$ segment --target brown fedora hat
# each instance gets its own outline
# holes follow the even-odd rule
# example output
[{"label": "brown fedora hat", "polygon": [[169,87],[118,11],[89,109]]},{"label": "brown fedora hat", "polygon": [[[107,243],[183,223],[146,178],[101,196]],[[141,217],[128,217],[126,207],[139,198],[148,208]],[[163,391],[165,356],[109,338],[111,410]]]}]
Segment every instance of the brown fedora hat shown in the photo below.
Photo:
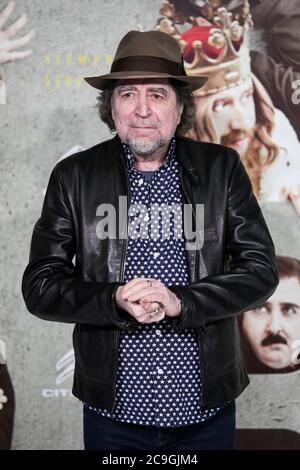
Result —
[{"label": "brown fedora hat", "polygon": [[183,60],[180,47],[176,40],[166,33],[154,30],[143,32],[132,30],[125,35],[120,42],[115,55],[109,74],[98,76],[84,78],[87,83],[98,89],[104,89],[114,80],[125,79],[148,78],[171,78],[177,81],[179,85],[188,88],[193,91],[203,86],[207,80],[207,77],[201,76],[191,77],[186,74],[183,64]]}]

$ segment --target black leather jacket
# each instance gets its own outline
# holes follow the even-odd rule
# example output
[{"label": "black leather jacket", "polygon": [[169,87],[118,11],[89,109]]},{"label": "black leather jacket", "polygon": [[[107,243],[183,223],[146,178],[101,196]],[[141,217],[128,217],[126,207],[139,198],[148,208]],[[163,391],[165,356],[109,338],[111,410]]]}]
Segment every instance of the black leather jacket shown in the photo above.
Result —
[{"label": "black leather jacket", "polygon": [[[112,411],[115,401],[119,330],[132,330],[138,323],[128,313],[116,307],[115,298],[116,287],[124,284],[124,267],[127,239],[98,239],[97,234],[97,207],[103,203],[113,204],[118,214],[119,196],[130,195],[121,142],[117,137],[60,161],[53,170],[49,182],[40,218],[35,225],[31,243],[30,261],[23,275],[22,292],[28,311],[43,319],[62,322],[75,323],[73,341],[76,361],[73,388],[74,395],[88,403],[103,406]],[[182,299],[182,315],[172,318],[173,329],[179,333],[186,327],[196,328],[203,382],[202,407],[218,406],[238,396],[249,382],[242,358],[237,322],[237,314],[264,303],[274,291],[278,283],[278,275],[275,264],[274,246],[257,201],[252,192],[251,184],[238,155],[234,150],[218,145],[178,137],[175,152],[181,164],[180,175],[185,204],[204,204],[204,244],[200,250],[187,250],[190,285],[169,287]]]}]

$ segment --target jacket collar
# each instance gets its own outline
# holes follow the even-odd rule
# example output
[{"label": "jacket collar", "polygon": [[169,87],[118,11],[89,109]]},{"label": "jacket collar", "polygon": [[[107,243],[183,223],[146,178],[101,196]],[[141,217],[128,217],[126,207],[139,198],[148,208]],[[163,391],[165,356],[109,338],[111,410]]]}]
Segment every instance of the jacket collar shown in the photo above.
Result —
[{"label": "jacket collar", "polygon": [[[190,159],[186,148],[183,141],[180,137],[176,136],[176,142],[175,153],[180,163],[189,174],[195,183],[199,185],[200,178],[195,167]],[[118,165],[124,167],[123,149],[122,142],[117,134],[112,140],[113,146],[114,148],[113,153],[116,158]]]},{"label": "jacket collar", "polygon": [[178,159],[181,164],[189,174],[195,183],[198,184],[200,183],[200,177],[194,165],[189,156],[189,153],[187,149],[183,139],[177,136],[176,139],[176,155]]}]

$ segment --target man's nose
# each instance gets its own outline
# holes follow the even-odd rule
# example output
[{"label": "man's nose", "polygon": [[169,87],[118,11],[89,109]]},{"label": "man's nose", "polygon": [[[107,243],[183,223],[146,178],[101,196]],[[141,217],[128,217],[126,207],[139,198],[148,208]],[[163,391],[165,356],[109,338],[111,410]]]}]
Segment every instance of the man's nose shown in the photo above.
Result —
[{"label": "man's nose", "polygon": [[269,324],[268,322],[267,328],[269,332],[275,335],[282,331],[282,324],[280,319],[280,315],[276,312],[270,315]]},{"label": "man's nose", "polygon": [[142,94],[138,96],[135,109],[135,113],[137,114],[141,117],[148,117],[151,113],[152,112],[150,107],[149,104],[147,96],[146,96]]},{"label": "man's nose", "polygon": [[230,125],[233,130],[247,130],[247,114],[245,110],[240,104],[237,104],[232,111],[232,116],[230,121]]}]

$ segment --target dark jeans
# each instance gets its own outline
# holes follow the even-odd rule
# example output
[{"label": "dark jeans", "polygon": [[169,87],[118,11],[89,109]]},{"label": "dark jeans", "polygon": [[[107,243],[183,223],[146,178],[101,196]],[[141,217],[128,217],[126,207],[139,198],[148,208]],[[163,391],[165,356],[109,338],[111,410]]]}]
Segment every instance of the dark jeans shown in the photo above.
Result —
[{"label": "dark jeans", "polygon": [[104,417],[84,406],[84,442],[86,450],[153,450],[158,451],[163,450],[167,451],[180,450],[197,450],[234,449],[235,421],[235,402],[231,401],[213,417],[203,422],[185,426],[169,428],[165,428],[127,423]]}]

